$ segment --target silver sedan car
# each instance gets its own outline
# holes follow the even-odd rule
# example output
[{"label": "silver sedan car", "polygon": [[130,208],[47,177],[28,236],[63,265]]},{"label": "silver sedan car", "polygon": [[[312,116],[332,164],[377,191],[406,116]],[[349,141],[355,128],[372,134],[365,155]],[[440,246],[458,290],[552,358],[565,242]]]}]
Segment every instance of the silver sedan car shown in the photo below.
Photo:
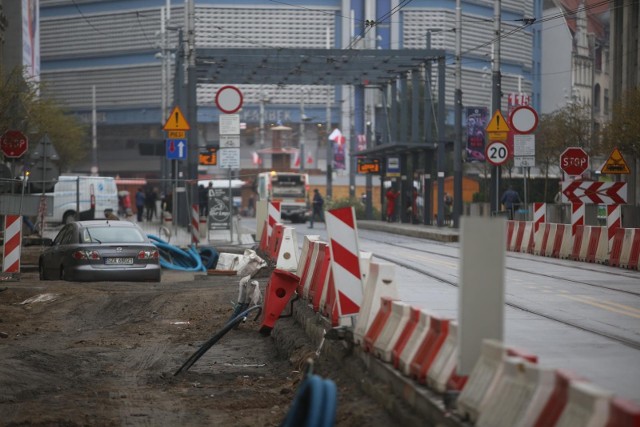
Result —
[{"label": "silver sedan car", "polygon": [[139,226],[129,221],[108,220],[76,221],[65,225],[52,242],[51,246],[45,249],[39,259],[39,270],[40,280],[49,280],[58,279],[74,281],[161,281],[161,269],[158,250],[150,241]]}]

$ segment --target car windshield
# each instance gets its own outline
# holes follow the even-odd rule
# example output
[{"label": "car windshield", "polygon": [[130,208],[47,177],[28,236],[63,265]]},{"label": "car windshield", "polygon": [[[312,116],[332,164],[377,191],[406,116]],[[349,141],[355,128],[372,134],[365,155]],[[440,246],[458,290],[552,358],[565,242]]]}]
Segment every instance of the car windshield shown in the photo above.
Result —
[{"label": "car windshield", "polygon": [[144,236],[137,228],[123,227],[91,227],[83,229],[82,234],[82,243],[142,243],[146,241]]}]

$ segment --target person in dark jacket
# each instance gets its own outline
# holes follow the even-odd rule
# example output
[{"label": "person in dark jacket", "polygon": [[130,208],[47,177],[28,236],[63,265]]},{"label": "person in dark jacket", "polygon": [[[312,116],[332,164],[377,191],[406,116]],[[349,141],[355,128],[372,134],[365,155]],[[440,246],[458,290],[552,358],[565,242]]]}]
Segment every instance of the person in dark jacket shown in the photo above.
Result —
[{"label": "person in dark jacket", "polygon": [[310,220],[310,226],[307,228],[313,228],[314,222],[315,217],[318,216],[319,221],[324,221],[323,211],[323,207],[324,201],[318,190],[319,189],[314,189],[314,195],[312,201],[312,214]]},{"label": "person in dark jacket", "polygon": [[137,221],[142,223],[143,219],[143,214],[145,203],[145,193],[144,193],[142,188],[138,188],[138,190],[136,193],[135,198],[137,214]]},{"label": "person in dark jacket", "polygon": [[518,206],[521,202],[519,195],[513,188],[512,186],[509,186],[507,190],[503,195],[501,201],[506,211],[507,210],[509,214],[509,219],[513,220],[513,215],[514,211]]}]

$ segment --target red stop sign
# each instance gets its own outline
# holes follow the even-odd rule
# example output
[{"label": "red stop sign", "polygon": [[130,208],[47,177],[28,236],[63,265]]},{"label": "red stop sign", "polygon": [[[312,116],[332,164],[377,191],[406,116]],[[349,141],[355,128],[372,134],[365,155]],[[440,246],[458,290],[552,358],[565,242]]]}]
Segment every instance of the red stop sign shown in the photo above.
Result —
[{"label": "red stop sign", "polygon": [[0,149],[6,158],[18,158],[24,155],[28,148],[28,139],[22,132],[15,130],[7,130],[0,138]]},{"label": "red stop sign", "polygon": [[581,147],[569,147],[560,155],[560,167],[567,175],[582,175],[587,169],[589,165],[589,156]]}]

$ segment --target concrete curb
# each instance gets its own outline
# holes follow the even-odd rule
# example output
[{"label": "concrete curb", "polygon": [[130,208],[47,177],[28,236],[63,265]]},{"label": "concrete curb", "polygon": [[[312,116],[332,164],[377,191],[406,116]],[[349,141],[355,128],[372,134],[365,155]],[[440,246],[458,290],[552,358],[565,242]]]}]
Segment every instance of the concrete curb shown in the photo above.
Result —
[{"label": "concrete curb", "polygon": [[381,221],[368,221],[358,220],[357,225],[359,229],[381,231],[401,235],[448,243],[459,241],[459,234],[458,230],[450,228],[442,228],[426,226],[420,227],[413,225],[406,225],[395,223],[388,223]]}]

